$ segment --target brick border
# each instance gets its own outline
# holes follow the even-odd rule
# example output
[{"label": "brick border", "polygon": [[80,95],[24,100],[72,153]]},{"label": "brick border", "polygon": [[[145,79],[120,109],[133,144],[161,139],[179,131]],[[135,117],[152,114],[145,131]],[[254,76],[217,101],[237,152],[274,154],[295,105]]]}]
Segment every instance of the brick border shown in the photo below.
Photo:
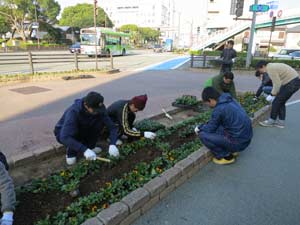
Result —
[{"label": "brick border", "polygon": [[[178,162],[171,168],[167,170],[157,177],[151,180],[142,187],[137,189],[126,196],[119,202],[113,204],[108,208],[103,210],[95,217],[88,220],[80,225],[129,225],[150,209],[161,200],[191,177],[211,161],[212,155],[206,147],[202,147],[188,156],[188,157]],[[253,126],[257,125],[260,120],[267,116],[271,109],[269,105],[257,111],[251,119]]]}]

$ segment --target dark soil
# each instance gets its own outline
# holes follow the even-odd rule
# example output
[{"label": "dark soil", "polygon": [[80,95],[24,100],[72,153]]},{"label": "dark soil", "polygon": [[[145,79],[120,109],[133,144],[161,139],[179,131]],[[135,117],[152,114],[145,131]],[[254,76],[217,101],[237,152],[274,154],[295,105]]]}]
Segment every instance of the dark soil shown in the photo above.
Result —
[{"label": "dark soil", "polygon": [[[72,201],[76,201],[70,195],[62,192],[54,192],[38,193],[37,194],[31,193],[24,193],[20,195],[17,199],[19,203],[16,209],[15,216],[14,225],[33,225],[37,221],[44,218],[48,215],[54,215],[58,212],[62,210],[72,203]],[[105,187],[105,182],[111,182],[113,179],[122,177],[123,173],[130,172],[135,166],[135,165],[141,162],[150,162],[156,158],[161,156],[162,152],[156,149],[145,149],[137,151],[135,154],[129,156],[126,160],[120,161],[117,165],[112,168],[109,168],[108,165],[103,166],[97,173],[90,174],[81,180],[79,189],[82,197],[89,194],[89,193],[98,191],[100,188]]]},{"label": "dark soil", "polygon": [[[16,208],[14,225],[32,225],[39,220],[46,218],[47,215],[54,215],[63,210],[74,201],[77,199],[72,198],[69,194],[58,191],[53,191],[51,192],[33,194],[35,193],[22,193],[17,199],[19,203]],[[108,164],[104,164],[97,173],[91,173],[81,180],[79,188],[80,196],[85,196],[100,189],[106,185],[106,182],[111,182],[113,179],[122,177],[124,173],[131,172],[135,165],[141,162],[150,162],[162,155],[161,151],[152,147],[153,148],[140,149],[134,154],[129,156],[125,160],[121,161],[114,167],[110,168]],[[196,135],[192,134],[185,138],[178,137],[178,130],[177,132],[164,140],[164,142],[170,143],[172,149],[177,148],[185,143],[195,140]]]}]

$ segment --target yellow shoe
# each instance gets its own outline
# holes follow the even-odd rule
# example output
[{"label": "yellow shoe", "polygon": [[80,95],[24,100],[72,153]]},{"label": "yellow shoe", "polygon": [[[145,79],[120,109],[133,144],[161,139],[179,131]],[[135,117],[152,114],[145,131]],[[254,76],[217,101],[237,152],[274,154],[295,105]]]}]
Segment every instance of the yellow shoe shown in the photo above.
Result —
[{"label": "yellow shoe", "polygon": [[231,164],[235,162],[235,158],[230,159],[220,158],[222,159],[213,158],[213,162],[216,164],[222,165]]}]

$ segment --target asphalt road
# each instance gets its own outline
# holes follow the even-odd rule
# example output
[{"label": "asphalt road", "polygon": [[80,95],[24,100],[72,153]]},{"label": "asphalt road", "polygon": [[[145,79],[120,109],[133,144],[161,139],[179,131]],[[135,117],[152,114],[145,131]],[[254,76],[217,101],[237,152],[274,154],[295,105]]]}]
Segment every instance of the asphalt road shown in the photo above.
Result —
[{"label": "asphalt road", "polygon": [[[160,63],[167,60],[177,57],[178,55],[171,53],[155,53],[151,50],[132,50],[125,56],[118,56],[114,57],[114,68],[120,69],[122,71],[134,71],[153,64]],[[67,63],[48,63],[34,64],[34,68],[35,72],[51,72],[66,71],[70,71],[75,69],[75,62],[69,62]],[[26,60],[26,64],[6,65],[0,65],[0,74],[11,74],[30,73],[30,68]],[[86,70],[91,69],[95,69],[96,65],[92,58],[85,56],[83,57],[92,61],[90,62],[79,62],[79,69]],[[60,54],[66,54],[71,56],[72,54],[67,51],[47,51],[43,52],[33,52],[36,54],[48,54],[53,55],[50,57],[54,57]],[[98,62],[99,68],[110,68],[110,62],[104,61],[108,59],[104,57],[100,57]],[[15,53],[9,53],[10,55],[17,54]],[[17,53],[18,54],[28,54],[26,53]]]},{"label": "asphalt road", "polygon": [[168,196],[138,220],[134,225],[294,225],[299,224],[300,218],[300,194],[299,189],[300,185],[299,164],[300,157],[299,144],[299,137],[300,121],[299,117],[300,107],[300,103],[288,107],[288,113],[286,129],[272,128],[266,128],[258,127],[254,129],[254,136],[251,145],[240,156],[235,164],[224,166],[216,165],[211,163],[202,169],[188,181]]}]

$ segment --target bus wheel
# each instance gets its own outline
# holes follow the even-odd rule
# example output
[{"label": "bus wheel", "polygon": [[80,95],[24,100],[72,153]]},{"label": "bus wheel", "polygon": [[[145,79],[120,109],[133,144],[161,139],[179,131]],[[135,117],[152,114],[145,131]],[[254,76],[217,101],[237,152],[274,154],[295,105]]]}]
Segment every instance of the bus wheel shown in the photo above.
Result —
[{"label": "bus wheel", "polygon": [[126,50],[124,48],[122,51],[122,56],[125,56],[126,54]]}]

